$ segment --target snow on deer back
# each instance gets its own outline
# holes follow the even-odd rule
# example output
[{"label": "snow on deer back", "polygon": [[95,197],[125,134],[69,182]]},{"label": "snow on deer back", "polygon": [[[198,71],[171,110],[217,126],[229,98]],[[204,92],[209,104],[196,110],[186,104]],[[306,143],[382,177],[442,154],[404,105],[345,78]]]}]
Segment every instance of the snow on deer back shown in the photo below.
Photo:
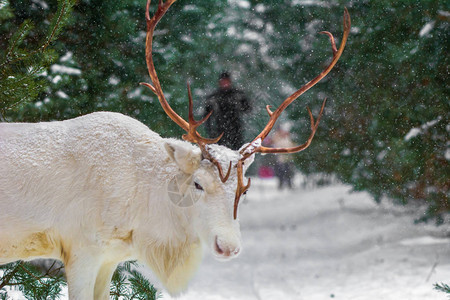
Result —
[{"label": "snow on deer back", "polygon": [[[151,267],[169,291],[175,294],[185,288],[188,280],[200,262],[202,241],[210,248],[214,256],[220,259],[228,259],[236,256],[240,250],[240,234],[238,221],[233,218],[236,178],[236,171],[232,170],[228,181],[224,183],[219,179],[215,165],[203,158],[198,147],[184,141],[162,138],[138,121],[120,114],[100,112],[65,121],[33,124],[0,124],[0,192],[0,264],[20,259],[30,259],[42,257],[61,259],[65,264],[72,299],[99,299],[109,294],[109,282],[112,273],[120,260],[137,259]],[[240,154],[223,146],[211,145],[211,152],[223,166],[232,161],[237,162]],[[186,197],[194,201],[189,205],[181,205],[175,201]],[[174,181],[181,178],[186,179],[183,185],[173,185]],[[74,289],[77,285],[86,287],[83,291]],[[89,291],[93,292],[95,282],[95,298]]]}]

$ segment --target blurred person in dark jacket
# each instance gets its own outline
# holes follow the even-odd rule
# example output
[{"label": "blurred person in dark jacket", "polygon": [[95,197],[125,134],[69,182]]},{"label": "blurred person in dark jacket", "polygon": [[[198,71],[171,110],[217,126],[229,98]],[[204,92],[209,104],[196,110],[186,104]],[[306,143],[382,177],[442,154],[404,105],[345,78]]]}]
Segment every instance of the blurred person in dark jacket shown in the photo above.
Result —
[{"label": "blurred person in dark jacket", "polygon": [[213,113],[206,123],[206,129],[210,137],[214,138],[223,133],[222,137],[218,143],[234,150],[238,150],[244,143],[243,138],[243,123],[242,119],[243,115],[251,110],[251,106],[249,101],[243,92],[233,87],[231,77],[228,72],[223,72],[219,78],[219,88],[212,94],[208,96],[206,100],[205,115],[213,109]]}]

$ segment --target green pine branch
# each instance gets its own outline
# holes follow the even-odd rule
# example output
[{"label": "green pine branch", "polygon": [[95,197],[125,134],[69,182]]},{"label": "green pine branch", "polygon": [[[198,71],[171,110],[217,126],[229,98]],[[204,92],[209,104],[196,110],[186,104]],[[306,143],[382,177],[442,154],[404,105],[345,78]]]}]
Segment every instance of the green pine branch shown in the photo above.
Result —
[{"label": "green pine branch", "polygon": [[113,276],[111,284],[111,290],[110,294],[113,300],[117,300],[121,299],[130,300],[155,300],[160,298],[161,296],[151,283],[140,273],[136,269],[137,264],[134,260],[123,264],[119,266]]},{"label": "green pine branch", "polygon": [[[20,261],[1,266],[0,267],[0,300],[7,299],[8,295],[6,287],[18,287],[27,299],[39,300],[58,299],[62,296],[62,288],[67,284],[64,275],[64,266],[55,260],[51,266],[47,269],[42,270],[42,265]],[[137,264],[134,260],[120,264],[112,278],[110,288],[110,295],[112,300],[155,300],[160,298],[160,295],[150,282],[141,274],[136,270]]]},{"label": "green pine branch", "polygon": [[39,53],[44,53],[50,44],[55,41],[68,21],[75,3],[75,0],[58,0],[58,12],[51,20],[48,34],[38,48],[32,51],[19,49],[15,50],[18,46],[22,44],[29,33],[34,27],[34,24],[29,20],[25,20],[21,25],[17,31],[10,39],[8,51],[5,58],[6,58],[0,66],[0,68],[6,65],[16,63],[21,60]]},{"label": "green pine branch", "polygon": [[[11,36],[9,39],[7,48],[4,57],[0,57],[0,114],[4,115],[7,110],[15,109],[20,106],[35,99],[49,84],[42,77],[43,72],[56,60],[57,56],[55,52],[49,47],[57,38],[69,20],[75,0],[58,0],[58,9],[56,14],[51,20],[48,33],[45,37],[34,50],[28,49],[31,47],[27,43],[27,37],[34,28],[34,24],[29,20],[25,20]],[[0,13],[1,18],[11,18],[8,0],[2,0],[0,3],[0,12],[5,11],[5,13]]]},{"label": "green pine branch", "polygon": [[63,276],[61,270],[64,267],[56,264],[56,260],[44,273],[35,265],[23,261],[19,261],[0,267],[0,270],[3,271],[3,275],[0,279],[0,297],[7,299],[8,294],[4,288],[8,286],[16,286],[24,294],[25,298],[35,300],[58,299],[61,295],[62,287],[66,284]]},{"label": "green pine branch", "polygon": [[443,283],[435,283],[434,285],[434,289],[445,293],[449,295],[450,298],[450,285]]},{"label": "green pine branch", "polygon": [[9,41],[9,47],[8,47],[6,55],[5,60],[1,66],[2,67],[7,64],[11,63],[13,58],[16,57],[26,56],[28,54],[24,53],[19,53],[19,51],[15,51],[15,50],[19,45],[23,43],[24,40],[29,33],[34,27],[34,24],[30,21],[32,20],[25,20],[20,26],[16,32],[12,35]]}]

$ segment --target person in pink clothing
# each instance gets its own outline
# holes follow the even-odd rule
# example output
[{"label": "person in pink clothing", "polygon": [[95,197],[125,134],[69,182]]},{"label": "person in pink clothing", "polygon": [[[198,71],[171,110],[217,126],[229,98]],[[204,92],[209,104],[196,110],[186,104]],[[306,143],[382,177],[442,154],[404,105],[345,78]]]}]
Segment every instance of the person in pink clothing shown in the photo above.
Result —
[{"label": "person in pink clothing", "polygon": [[[282,189],[285,184],[288,188],[292,189],[292,179],[294,171],[294,168],[291,155],[287,154],[277,155],[275,165],[275,174],[279,180],[279,189]],[[281,125],[271,137],[270,141],[272,147],[279,148],[285,148],[294,147],[295,145],[291,139],[291,135],[289,131],[289,127],[290,127],[288,123],[285,123]]]}]

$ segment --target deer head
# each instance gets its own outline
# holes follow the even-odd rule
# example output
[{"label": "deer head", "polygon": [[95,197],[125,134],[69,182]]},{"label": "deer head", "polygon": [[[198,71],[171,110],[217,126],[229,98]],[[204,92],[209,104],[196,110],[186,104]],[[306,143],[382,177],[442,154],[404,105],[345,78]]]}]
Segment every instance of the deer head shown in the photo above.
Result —
[{"label": "deer head", "polygon": [[[337,50],[333,35],[327,31],[321,32],[329,37],[332,46],[333,58],[327,67],[316,77],[291,95],[273,112],[268,105],[266,108],[269,118],[267,125],[250,143],[243,145],[239,151],[233,151],[222,146],[214,145],[220,140],[221,136],[213,139],[204,138],[197,132],[197,128],[208,119],[212,112],[198,122],[193,116],[193,102],[190,88],[188,84],[189,113],[188,122],[179,116],[170,106],[163,93],[154,65],[152,57],[152,45],[154,29],[158,23],[170,7],[177,0],[169,0],[165,2],[159,0],[157,10],[151,19],[149,12],[150,0],[148,0],[146,8],[147,33],[146,42],[146,61],[152,84],[146,83],[140,83],[151,89],[157,96],[166,114],[177,124],[187,132],[181,137],[185,140],[198,145],[201,155],[201,160],[206,161],[217,170],[216,174],[228,196],[234,198],[232,202],[233,220],[237,219],[238,204],[242,196],[249,189],[251,182],[249,178],[245,183],[244,177],[245,171],[253,160],[255,153],[273,153],[277,154],[298,152],[307,148],[310,144],[317,129],[325,107],[326,99],[324,100],[316,121],[308,107],[311,123],[311,134],[304,144],[291,148],[269,148],[262,146],[262,142],[267,136],[284,110],[296,99],[326,76],[332,69],[339,59],[344,49],[346,41],[350,31],[350,17],[346,8],[344,14],[344,32],[340,47]],[[216,235],[215,248],[219,247],[218,252],[238,250],[230,248],[222,249]],[[219,162],[217,152],[228,152],[229,162],[224,161],[224,156],[220,154],[221,160]],[[227,172],[222,170],[227,165]]]}]

